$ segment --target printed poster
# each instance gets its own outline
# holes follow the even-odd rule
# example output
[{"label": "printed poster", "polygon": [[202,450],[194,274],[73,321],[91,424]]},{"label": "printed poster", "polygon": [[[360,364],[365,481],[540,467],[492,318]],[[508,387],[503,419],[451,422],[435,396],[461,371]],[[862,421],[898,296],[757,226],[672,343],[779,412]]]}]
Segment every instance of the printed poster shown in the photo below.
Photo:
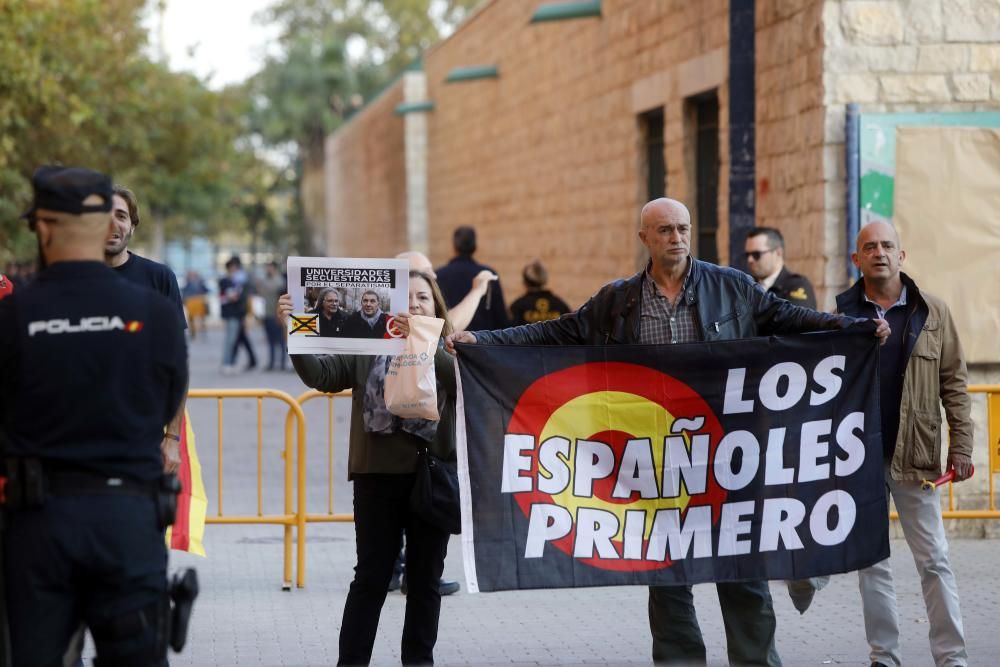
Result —
[{"label": "printed poster", "polygon": [[287,264],[288,286],[294,309],[288,323],[288,353],[388,355],[403,353],[404,341],[400,333],[393,325],[393,314],[408,311],[408,284],[409,266],[407,260],[358,258],[289,257]]}]

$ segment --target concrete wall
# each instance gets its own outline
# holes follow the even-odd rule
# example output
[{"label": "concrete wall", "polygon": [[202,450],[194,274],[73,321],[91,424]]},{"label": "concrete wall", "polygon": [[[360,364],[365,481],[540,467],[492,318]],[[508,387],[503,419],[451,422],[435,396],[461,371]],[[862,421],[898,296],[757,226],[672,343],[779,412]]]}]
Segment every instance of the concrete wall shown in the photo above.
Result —
[{"label": "concrete wall", "polygon": [[[428,53],[424,62],[429,92],[436,109],[428,117],[428,197],[430,255],[437,264],[451,257],[451,231],[460,224],[474,225],[479,232],[480,260],[500,270],[508,301],[519,294],[522,265],[537,257],[548,265],[552,289],[577,306],[606,281],[636,271],[638,210],[645,201],[645,178],[642,169],[638,113],[659,105],[666,105],[667,194],[686,200],[693,198],[684,159],[683,96],[718,86],[724,123],[728,3],[723,0],[605,0],[602,17],[532,25],[528,21],[539,4],[536,0],[501,0],[488,3],[447,40]],[[445,84],[452,67],[496,64],[500,78]],[[726,188],[719,195],[719,218],[726,219]],[[722,128],[719,145],[729,144]]]},{"label": "concrete wall", "polygon": [[399,79],[338,131],[327,138],[325,146],[326,222],[326,252],[328,256],[389,257],[408,248],[407,227],[407,186],[404,138],[404,118],[393,113],[396,106],[403,101],[403,80]]}]

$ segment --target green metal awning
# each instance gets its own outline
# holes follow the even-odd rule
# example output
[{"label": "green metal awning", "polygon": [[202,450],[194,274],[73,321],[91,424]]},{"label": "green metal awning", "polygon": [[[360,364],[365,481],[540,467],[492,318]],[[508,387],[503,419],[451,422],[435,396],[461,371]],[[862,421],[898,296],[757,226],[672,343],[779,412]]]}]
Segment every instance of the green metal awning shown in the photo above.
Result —
[{"label": "green metal awning", "polygon": [[532,23],[567,20],[594,17],[601,17],[601,0],[576,0],[568,2],[547,3],[540,6],[533,15],[530,21]]},{"label": "green metal awning", "polygon": [[489,78],[499,78],[498,68],[494,65],[485,65],[483,66],[478,66],[458,67],[451,70],[444,81],[448,82],[458,82]]},{"label": "green metal awning", "polygon": [[432,111],[434,108],[434,103],[431,101],[423,101],[419,102],[414,102],[402,103],[396,106],[393,112],[398,115],[404,115],[409,113],[426,112]]}]

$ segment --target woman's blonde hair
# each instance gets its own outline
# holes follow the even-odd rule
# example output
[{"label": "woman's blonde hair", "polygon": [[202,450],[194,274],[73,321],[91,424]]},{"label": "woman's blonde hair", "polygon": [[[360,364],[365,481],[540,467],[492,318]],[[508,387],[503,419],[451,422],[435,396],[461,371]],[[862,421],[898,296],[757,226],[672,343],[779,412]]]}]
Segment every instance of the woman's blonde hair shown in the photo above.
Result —
[{"label": "woman's blonde hair", "polygon": [[409,274],[410,279],[417,277],[426,281],[430,285],[432,297],[435,307],[435,316],[444,320],[444,325],[442,329],[442,336],[450,335],[454,330],[453,326],[448,315],[448,309],[439,287],[435,279],[429,274],[425,272],[410,269]]}]

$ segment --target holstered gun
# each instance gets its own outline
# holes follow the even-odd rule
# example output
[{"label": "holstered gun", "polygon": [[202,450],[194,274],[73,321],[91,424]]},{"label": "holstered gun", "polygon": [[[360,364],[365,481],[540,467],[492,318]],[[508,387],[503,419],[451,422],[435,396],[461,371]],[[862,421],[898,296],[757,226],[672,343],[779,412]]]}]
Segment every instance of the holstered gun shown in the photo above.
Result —
[{"label": "holstered gun", "polygon": [[199,593],[199,589],[196,571],[192,567],[173,574],[168,592],[171,602],[169,644],[173,651],[179,653],[183,648],[185,644],[194,601]]}]

